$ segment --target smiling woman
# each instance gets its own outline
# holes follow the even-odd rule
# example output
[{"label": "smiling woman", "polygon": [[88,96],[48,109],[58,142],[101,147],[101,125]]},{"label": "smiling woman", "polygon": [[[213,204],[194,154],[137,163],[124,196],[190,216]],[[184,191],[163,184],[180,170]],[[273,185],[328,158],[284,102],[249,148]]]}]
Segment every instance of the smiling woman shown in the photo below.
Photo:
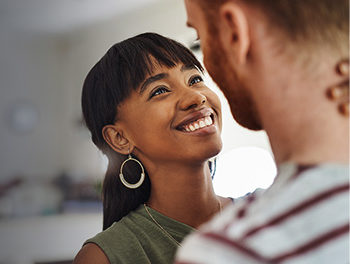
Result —
[{"label": "smiling woman", "polygon": [[100,150],[107,155],[109,162],[103,186],[103,198],[104,216],[103,231],[87,241],[76,257],[74,263],[171,263],[176,250],[181,244],[183,238],[222,209],[232,200],[215,195],[212,184],[209,160],[220,152],[222,145],[220,134],[222,125],[221,106],[218,97],[203,82],[202,75],[203,67],[189,50],[177,42],[153,33],[145,33],[115,44],[90,71],[85,81],[82,94],[82,105],[85,122],[91,133],[93,141]]}]

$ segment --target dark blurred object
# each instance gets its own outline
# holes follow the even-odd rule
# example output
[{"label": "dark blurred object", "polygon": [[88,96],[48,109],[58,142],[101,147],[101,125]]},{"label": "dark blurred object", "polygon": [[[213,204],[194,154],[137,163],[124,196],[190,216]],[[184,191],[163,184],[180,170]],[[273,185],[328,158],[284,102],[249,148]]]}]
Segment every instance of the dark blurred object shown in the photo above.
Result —
[{"label": "dark blurred object", "polygon": [[42,215],[51,215],[57,213],[62,200],[62,196],[59,190],[48,181],[30,178],[24,176],[20,177],[16,176],[11,180],[1,185],[0,206],[0,218],[20,217],[24,217]]},{"label": "dark blurred object", "polygon": [[16,177],[13,179],[9,180],[4,183],[0,183],[0,197],[4,196],[7,192],[21,184],[23,181],[21,177]]},{"label": "dark blurred object", "polygon": [[68,174],[66,172],[62,172],[59,176],[54,179],[53,184],[55,184],[60,190],[63,196],[63,199],[67,199],[67,198],[69,195],[70,187],[72,183],[72,181]]},{"label": "dark blurred object", "polygon": [[60,190],[63,196],[63,200],[60,209],[61,213],[78,213],[102,211],[101,186],[101,182],[94,179],[85,178],[85,177],[81,180],[77,180],[72,176],[65,172],[62,172],[54,181],[54,183]]},{"label": "dark blurred object", "polygon": [[80,200],[101,201],[101,182],[96,180],[92,180],[84,177],[84,180],[74,180],[74,177],[63,171],[53,182],[61,191],[63,195],[64,200]]},{"label": "dark blurred object", "polygon": [[101,189],[102,182],[95,178],[82,175],[75,177],[66,172],[62,172],[53,180],[45,180],[37,178],[31,178],[17,175],[6,181],[0,183],[0,218],[15,218],[33,216],[38,216],[51,215],[61,213],[91,213],[102,212]]}]

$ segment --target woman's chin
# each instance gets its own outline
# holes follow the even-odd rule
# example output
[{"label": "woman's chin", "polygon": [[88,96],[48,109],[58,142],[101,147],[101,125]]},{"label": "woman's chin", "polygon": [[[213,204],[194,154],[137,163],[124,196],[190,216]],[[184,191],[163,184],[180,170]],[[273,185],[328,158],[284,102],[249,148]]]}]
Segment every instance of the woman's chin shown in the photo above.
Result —
[{"label": "woman's chin", "polygon": [[222,149],[222,143],[220,140],[220,144],[214,148],[213,149],[210,156],[211,156],[210,158],[217,156],[221,151]]},{"label": "woman's chin", "polygon": [[221,152],[222,148],[222,142],[221,140],[215,144],[213,144],[210,146],[206,146],[205,148],[197,152],[201,154],[200,155],[203,161],[210,159],[216,156]]}]

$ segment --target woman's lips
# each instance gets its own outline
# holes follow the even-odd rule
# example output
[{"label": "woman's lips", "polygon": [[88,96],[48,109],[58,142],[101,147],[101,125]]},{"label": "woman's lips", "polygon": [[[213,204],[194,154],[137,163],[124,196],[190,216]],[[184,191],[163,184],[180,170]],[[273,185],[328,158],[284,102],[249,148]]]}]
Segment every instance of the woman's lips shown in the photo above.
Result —
[{"label": "woman's lips", "polygon": [[[197,111],[190,113],[187,115],[185,117],[176,127],[176,129],[181,130],[185,130],[185,127],[190,125],[195,126],[195,124],[200,125],[199,122],[204,122],[204,125],[205,123],[210,121],[207,117],[213,116],[214,112],[211,108],[206,107]],[[211,117],[212,121],[214,121],[213,117],[212,119]]]},{"label": "woman's lips", "polygon": [[180,127],[179,126],[179,130],[187,132],[194,132],[198,130],[202,129],[206,127],[212,126],[214,123],[214,117],[212,113],[211,115],[200,118],[184,125]]}]

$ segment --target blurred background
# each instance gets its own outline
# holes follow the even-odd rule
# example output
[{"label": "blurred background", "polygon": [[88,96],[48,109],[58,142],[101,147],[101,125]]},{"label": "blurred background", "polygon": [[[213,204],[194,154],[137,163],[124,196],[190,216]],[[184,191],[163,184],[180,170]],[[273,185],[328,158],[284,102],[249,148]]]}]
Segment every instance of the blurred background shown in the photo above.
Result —
[{"label": "blurred background", "polygon": [[[0,5],[0,78],[1,82],[0,115],[0,264],[70,263],[84,241],[102,229],[102,208],[100,198],[101,184],[107,164],[106,160],[92,143],[87,129],[83,126],[80,104],[81,87],[86,74],[111,45],[124,39],[147,31],[156,32],[177,40],[190,47],[201,60],[201,51],[195,42],[196,34],[192,29],[186,28],[186,14],[182,0],[60,0],[1,0]],[[276,170],[265,132],[252,132],[238,126],[232,119],[227,102],[210,78],[206,76],[207,85],[219,93],[223,106],[224,124],[223,133],[224,149],[217,159],[217,167],[214,184],[217,193],[224,196],[239,197],[258,188],[266,188],[272,183]]]}]

